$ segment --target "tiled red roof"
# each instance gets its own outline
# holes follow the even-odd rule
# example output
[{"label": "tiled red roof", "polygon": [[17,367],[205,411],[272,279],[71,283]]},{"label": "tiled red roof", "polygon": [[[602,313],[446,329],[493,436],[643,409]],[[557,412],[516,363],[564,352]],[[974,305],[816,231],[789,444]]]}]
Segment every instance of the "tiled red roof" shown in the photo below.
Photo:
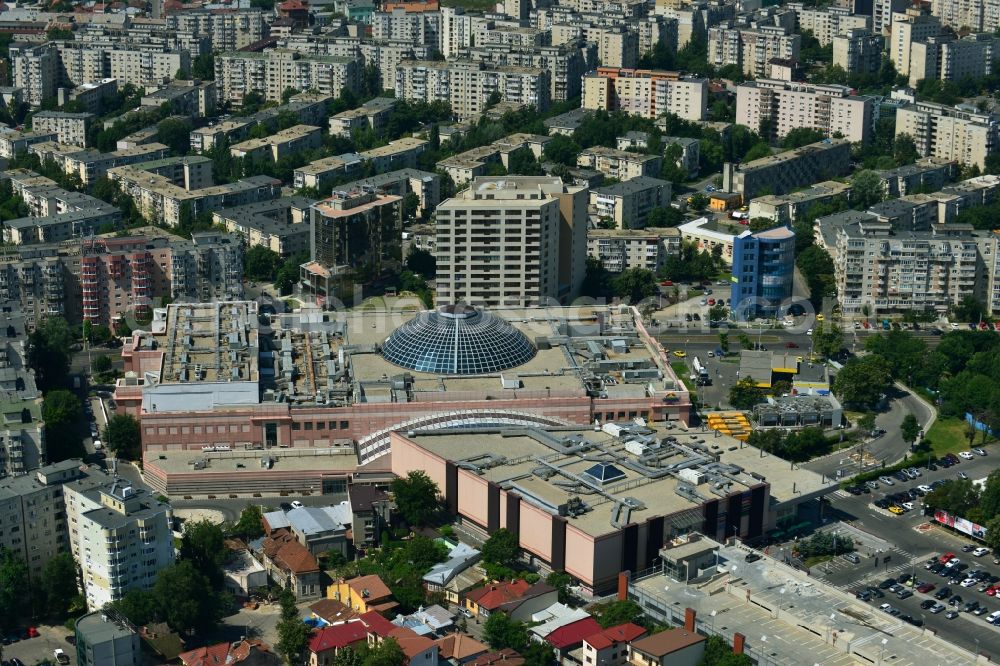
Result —
[{"label": "tiled red roof", "polygon": [[226,659],[229,653],[230,647],[230,643],[219,643],[210,646],[198,648],[178,655],[184,666],[213,666],[226,663]]},{"label": "tiled red roof", "polygon": [[505,603],[521,598],[531,586],[528,582],[522,579],[509,582],[492,583],[469,592],[466,597],[487,610],[493,610]]},{"label": "tiled red roof", "polygon": [[320,653],[328,650],[339,649],[367,640],[368,628],[362,621],[351,621],[342,624],[334,625],[321,629],[314,635],[309,644],[310,651],[314,653]]},{"label": "tiled red roof", "polygon": [[559,650],[567,648],[571,648],[582,643],[585,638],[593,635],[601,630],[600,624],[590,616],[563,626],[553,631],[546,637],[546,641]]},{"label": "tiled red roof", "polygon": [[439,648],[439,657],[442,659],[454,659],[461,661],[473,656],[479,655],[488,652],[488,647],[467,634],[459,632],[455,632],[437,640],[436,642]]},{"label": "tiled red roof", "polygon": [[280,568],[296,574],[319,572],[319,564],[315,557],[306,547],[301,545],[289,532],[274,532],[275,536],[265,538],[263,542],[263,549],[266,555]]},{"label": "tiled red roof", "polygon": [[391,631],[398,628],[384,617],[375,611],[370,611],[360,616],[361,621],[365,623],[368,627],[369,632],[382,637],[388,636]]},{"label": "tiled red roof", "polygon": [[584,641],[593,647],[598,650],[608,648],[620,643],[628,643],[646,634],[646,629],[633,623],[625,623],[604,629],[593,635],[585,637]]},{"label": "tiled red roof", "polygon": [[434,641],[426,637],[416,634],[412,629],[405,627],[396,627],[387,635],[396,640],[402,650],[409,660],[422,653],[434,645]]}]

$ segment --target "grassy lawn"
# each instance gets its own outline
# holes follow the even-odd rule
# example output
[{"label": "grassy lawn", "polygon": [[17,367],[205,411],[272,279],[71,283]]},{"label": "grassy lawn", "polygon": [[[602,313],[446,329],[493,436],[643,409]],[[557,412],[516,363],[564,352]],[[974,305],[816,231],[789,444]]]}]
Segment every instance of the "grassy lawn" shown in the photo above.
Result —
[{"label": "grassy lawn", "polygon": [[691,371],[685,363],[681,361],[676,361],[671,363],[671,366],[675,373],[685,386],[689,392],[695,392],[695,387],[689,379]]},{"label": "grassy lawn", "polygon": [[[934,454],[939,457],[948,453],[956,453],[969,449],[969,444],[965,435],[966,429],[966,424],[963,420],[956,417],[949,418],[938,418],[925,436],[931,443]],[[977,432],[976,445],[980,442],[981,434]]]},{"label": "grassy lawn", "polygon": [[804,562],[805,566],[811,568],[821,563],[826,562],[832,559],[834,555],[817,555],[805,559]]}]

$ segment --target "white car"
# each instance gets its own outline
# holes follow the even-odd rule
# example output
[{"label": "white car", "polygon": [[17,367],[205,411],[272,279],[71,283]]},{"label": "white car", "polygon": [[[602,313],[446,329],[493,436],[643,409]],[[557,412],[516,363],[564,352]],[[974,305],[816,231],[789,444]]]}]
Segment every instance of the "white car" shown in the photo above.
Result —
[{"label": "white car", "polygon": [[295,500],[297,501],[292,501],[291,504],[292,508],[303,508],[304,504],[302,502]]},{"label": "white car", "polygon": [[811,336],[813,333],[813,329],[811,328],[809,328],[806,333],[807,336]]},{"label": "white car", "polygon": [[883,612],[890,613],[893,609],[891,605],[887,603],[882,603],[884,604],[880,605],[879,609],[883,611]]},{"label": "white car", "polygon": [[962,561],[959,558],[955,557],[948,561],[945,565],[945,567],[951,569]]},{"label": "white car", "polygon": [[709,358],[713,358],[715,356],[714,351],[710,350],[706,353]]},{"label": "white car", "polygon": [[978,581],[973,578],[967,578],[960,583],[961,587],[966,588],[972,587],[976,585]]},{"label": "white car", "polygon": [[886,476],[880,476],[878,480],[889,486],[893,486],[894,485],[894,481],[890,478]]},{"label": "white car", "polygon": [[963,451],[958,454],[960,457],[966,460],[971,460],[974,458],[974,454],[970,451]]},{"label": "white car", "polygon": [[988,548],[983,547],[979,547],[973,551],[973,555],[977,557],[981,557],[986,555],[990,552]]},{"label": "white car", "polygon": [[981,448],[976,448],[971,451],[980,456],[984,456],[985,457],[987,455],[985,451]]},{"label": "white car", "polygon": [[956,323],[952,322],[951,324],[950,322],[950,328],[953,330],[959,330],[960,326]]},{"label": "white car", "polygon": [[699,303],[700,303],[701,306],[707,306],[707,300],[705,299],[701,299]]},{"label": "white car", "polygon": [[928,485],[924,484],[917,487],[921,492],[928,493],[932,492],[934,490]]},{"label": "white car", "polygon": [[94,439],[93,442],[93,446],[95,450],[101,450],[103,447],[102,442],[98,439]]},{"label": "white car", "polygon": [[904,502],[901,506],[907,511],[913,510],[914,506],[915,505],[911,502]]},{"label": "white car", "polygon": [[992,622],[999,618],[1000,618],[1000,611],[994,611],[987,617],[987,621]]}]

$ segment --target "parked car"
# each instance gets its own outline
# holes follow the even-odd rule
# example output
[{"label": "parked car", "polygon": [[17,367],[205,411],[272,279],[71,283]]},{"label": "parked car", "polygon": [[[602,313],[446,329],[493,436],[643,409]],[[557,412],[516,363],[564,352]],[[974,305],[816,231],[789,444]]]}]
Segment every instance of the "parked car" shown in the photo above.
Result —
[{"label": "parked car", "polygon": [[974,458],[974,454],[970,451],[963,451],[959,453],[960,457],[966,460],[971,460]]},{"label": "parked car", "polygon": [[975,448],[971,450],[977,455],[985,457],[987,455],[985,451],[981,448]]},{"label": "parked car", "polygon": [[918,592],[923,593],[928,593],[934,589],[935,589],[935,585],[931,583],[923,583],[916,588]]},{"label": "parked car", "polygon": [[932,614],[937,614],[945,610],[946,606],[939,603],[935,603],[929,610]]},{"label": "parked car", "polygon": [[989,549],[984,547],[980,547],[973,550],[973,555],[977,557],[981,557],[986,555],[989,553]]},{"label": "parked car", "polygon": [[941,600],[948,598],[951,594],[951,589],[946,586],[939,589],[934,595],[935,598]]},{"label": "parked car", "polygon": [[890,478],[886,476],[882,475],[884,476],[880,476],[878,480],[885,484],[889,486],[891,486],[895,485],[894,481]]}]

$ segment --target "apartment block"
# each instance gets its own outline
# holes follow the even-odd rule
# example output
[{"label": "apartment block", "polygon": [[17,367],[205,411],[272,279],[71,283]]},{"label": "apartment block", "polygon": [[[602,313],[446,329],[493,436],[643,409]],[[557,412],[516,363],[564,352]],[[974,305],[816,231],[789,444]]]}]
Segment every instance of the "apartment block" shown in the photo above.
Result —
[{"label": "apartment block", "polygon": [[592,169],[599,171],[609,178],[625,181],[638,177],[655,177],[659,175],[662,169],[662,158],[658,156],[623,151],[602,146],[593,146],[580,152],[577,161],[577,166]]},{"label": "apartment block", "polygon": [[239,236],[212,231],[193,234],[190,243],[174,243],[171,250],[170,277],[172,296],[175,301],[200,303],[238,300],[243,298],[243,248]]},{"label": "apartment block", "polygon": [[909,194],[918,191],[933,191],[941,189],[945,184],[954,178],[958,170],[958,164],[955,160],[932,157],[925,157],[919,159],[913,164],[878,172],[888,198],[893,198]]},{"label": "apartment block", "polygon": [[874,74],[880,70],[882,54],[885,44],[885,37],[872,33],[868,28],[852,28],[843,34],[837,35],[832,38],[832,45],[833,53],[832,64],[839,66],[849,74]]},{"label": "apartment block", "polygon": [[910,231],[894,232],[890,224],[873,218],[842,220],[820,219],[821,224],[835,229],[835,245],[831,254],[834,260],[838,299],[845,314],[861,312],[866,306],[873,312],[908,311],[944,313],[968,296],[976,297],[984,280],[977,238],[966,225],[935,225],[928,231]]},{"label": "apartment block", "polygon": [[195,39],[207,39],[210,43],[210,51],[223,52],[240,50],[264,39],[266,32],[266,24],[263,10],[246,8],[234,9],[194,9],[186,7],[181,11],[171,11],[165,19],[168,30],[187,33]]},{"label": "apartment block", "polygon": [[252,92],[261,93],[267,101],[281,101],[283,92],[289,88],[305,91],[315,91],[324,95],[339,96],[341,90],[345,88],[357,92],[360,88],[363,65],[358,57],[349,58],[317,55],[305,55],[293,51],[277,49],[263,52],[242,51],[219,54],[215,60],[215,77],[219,98],[231,101],[237,107],[242,105],[244,96]]},{"label": "apartment block", "polygon": [[765,79],[737,85],[736,106],[736,123],[755,128],[760,126],[762,120],[769,120],[776,139],[784,138],[792,129],[807,127],[815,129],[828,136],[839,134],[852,142],[867,142],[871,136],[873,111],[873,101],[871,97],[854,95],[850,87],[832,84],[817,85]]},{"label": "apartment block", "polygon": [[454,114],[460,118],[469,118],[485,111],[491,96],[495,94],[505,101],[534,107],[543,112],[549,107],[551,89],[548,70],[535,68],[487,65],[483,63],[465,60],[439,61],[426,61],[414,60],[401,62],[396,69],[395,96],[400,99],[429,102],[441,101],[450,104]]},{"label": "apartment block", "polygon": [[863,29],[871,30],[872,20],[871,15],[857,14],[853,13],[849,8],[841,6],[815,7],[804,7],[799,1],[786,5],[795,11],[799,31],[809,30],[817,40],[821,46],[829,45],[837,36],[846,35],[850,30]]},{"label": "apartment block", "polygon": [[393,98],[379,97],[364,103],[361,107],[341,112],[330,117],[329,122],[329,130],[331,135],[349,138],[354,130],[371,130],[375,132],[380,132],[388,121],[396,102]]},{"label": "apartment block", "polygon": [[723,191],[741,194],[745,202],[766,190],[775,194],[784,194],[798,188],[846,174],[850,169],[850,142],[845,139],[828,139],[743,164],[725,163],[723,167]]},{"label": "apartment block", "polygon": [[238,234],[243,240],[247,247],[263,246],[286,258],[310,250],[310,209],[313,201],[304,197],[292,196],[215,211],[213,215],[213,223],[224,227],[231,233]]},{"label": "apartment block", "polygon": [[594,45],[581,39],[575,41],[551,46],[519,47],[491,44],[463,48],[457,51],[457,58],[487,63],[497,66],[508,66],[547,70],[549,74],[550,90],[550,97],[553,102],[560,102],[575,98],[581,94],[581,81],[583,76],[597,60],[597,51]]},{"label": "apartment block", "polygon": [[597,42],[597,53],[598,61],[607,67],[628,68],[637,68],[639,59],[639,41],[637,33],[625,27],[616,27],[588,31],[588,37]]},{"label": "apartment block", "polygon": [[909,4],[906,0],[872,0],[871,6],[872,14],[872,30],[877,34],[887,35],[891,34],[893,22],[895,15],[905,11]]},{"label": "apartment block", "polygon": [[57,142],[87,148],[87,131],[93,123],[97,122],[97,116],[91,113],[66,113],[62,111],[40,111],[30,118],[33,131],[44,133],[55,133]]},{"label": "apartment block", "polygon": [[905,12],[893,14],[892,21],[892,28],[889,47],[889,57],[893,62],[898,73],[906,76],[910,74],[911,53],[914,43],[925,42],[930,38],[941,34],[941,24],[938,18],[929,14],[918,8],[910,7]]},{"label": "apartment block", "polygon": [[361,157],[356,153],[349,153],[338,156],[333,156],[320,159],[295,169],[293,173],[293,188],[297,190],[303,188],[314,188],[322,192],[328,191],[330,187],[337,179],[348,178],[360,174],[363,169],[363,163]]},{"label": "apartment block", "polygon": [[914,86],[922,79],[934,79],[958,81],[967,78],[981,78],[991,73],[995,62],[1000,58],[1000,41],[993,34],[972,34],[956,40],[953,35],[944,34],[911,44],[909,74],[909,85]]},{"label": "apartment block", "polygon": [[171,244],[166,238],[152,239],[140,236],[117,238],[87,238],[81,244],[78,277],[80,284],[83,321],[108,326],[113,330],[129,316],[145,319],[151,316],[154,298],[173,297],[170,285],[172,257]]},{"label": "apartment block", "polygon": [[92,234],[105,225],[117,225],[121,220],[121,211],[117,207],[85,194],[64,190],[53,181],[27,170],[4,171],[0,178],[11,181],[14,192],[21,196],[28,207],[31,216],[4,221],[3,242],[17,245],[53,243],[80,238]]},{"label": "apartment block", "polygon": [[114,610],[102,608],[81,617],[75,621],[75,641],[78,666],[138,666],[143,663],[142,647],[139,632],[127,620]]},{"label": "apartment block", "polygon": [[687,120],[702,120],[707,112],[708,80],[686,77],[674,72],[599,67],[596,73],[585,75],[583,82],[583,94],[582,107],[589,110],[620,111],[647,118],[657,118],[666,113],[671,113]]},{"label": "apartment block", "polygon": [[174,80],[164,86],[152,91],[147,91],[140,101],[140,106],[158,110],[164,103],[168,104],[173,114],[201,118],[215,115],[217,96],[216,85],[214,81],[203,81],[196,79],[191,80]]},{"label": "apartment block", "polygon": [[371,31],[371,37],[376,40],[383,41],[401,41],[416,44],[424,44],[431,45],[436,49],[440,50],[441,42],[441,30],[442,18],[440,13],[435,11],[421,12],[411,12],[403,8],[397,8],[390,11],[377,12],[372,16]]},{"label": "apartment block", "polygon": [[40,106],[44,100],[55,97],[59,81],[59,56],[57,50],[47,44],[39,45],[17,44],[10,47],[11,78],[15,87],[21,88],[24,92],[24,99],[32,107]]},{"label": "apartment block", "polygon": [[984,113],[965,105],[951,107],[929,102],[918,102],[917,104],[901,108],[897,111],[895,136],[906,134],[912,137],[920,154],[955,161],[967,166],[976,165],[984,170],[986,157],[997,150],[1000,119],[995,114]]},{"label": "apartment block", "polygon": [[25,132],[13,130],[4,131],[0,130],[0,157],[10,159],[14,157],[19,153],[28,151],[28,147],[37,143],[55,141],[57,137],[56,132],[43,132],[29,131]]},{"label": "apartment block", "polygon": [[148,143],[107,153],[90,150],[67,149],[62,144],[46,143],[33,144],[28,151],[38,155],[43,162],[47,159],[53,160],[66,174],[77,176],[84,185],[90,185],[100,178],[106,176],[108,170],[115,167],[165,158],[169,153],[169,148],[161,143]]},{"label": "apartment block", "polygon": [[408,193],[413,193],[418,197],[420,210],[425,216],[431,214],[440,202],[441,190],[441,177],[436,173],[414,169],[402,169],[379,174],[342,185],[339,189],[350,191],[370,189],[379,192],[404,197]]},{"label": "apartment block", "polygon": [[782,226],[753,234],[749,229],[736,236],[733,243],[731,308],[737,320],[748,320],[760,316],[777,316],[792,298],[795,261],[795,234],[788,226]]},{"label": "apartment block", "polygon": [[680,254],[681,233],[678,228],[612,229],[592,228],[587,231],[588,255],[599,260],[606,271],[617,273],[633,268],[641,268],[656,272],[664,265],[668,257]]},{"label": "apartment block", "polygon": [[81,489],[73,481],[65,485],[67,517],[71,525],[71,544],[74,556],[81,569],[83,586],[88,608],[99,609],[108,603],[119,600],[131,589],[151,589],[159,570],[175,562],[171,527],[172,513],[169,505],[156,501],[144,489],[131,487],[126,481],[116,480],[105,487]]},{"label": "apartment block", "polygon": [[[79,321],[78,305],[71,293],[71,288],[61,261],[60,248],[52,245],[12,246],[4,249],[0,255],[0,298],[20,310],[26,330],[34,330],[38,323],[48,316],[59,315],[72,322]],[[11,461],[14,456],[7,456]]]},{"label": "apartment block", "polygon": [[230,154],[234,157],[257,161],[278,161],[302,151],[313,150],[322,146],[322,128],[308,125],[296,125],[262,138],[249,140],[233,145],[230,149]]},{"label": "apartment block", "polygon": [[643,228],[647,217],[654,208],[670,206],[672,183],[655,178],[641,176],[617,183],[592,189],[589,196],[589,204],[592,212],[600,219],[609,219],[615,223],[616,228]]},{"label": "apartment block", "polygon": [[841,203],[847,203],[850,199],[851,188],[849,184],[833,181],[825,181],[803,189],[782,195],[764,195],[751,199],[749,205],[749,215],[751,219],[761,217],[766,218],[783,225],[791,225],[814,206]]},{"label": "apartment block", "polygon": [[372,169],[377,173],[395,170],[413,168],[417,167],[417,158],[427,149],[428,141],[413,137],[403,137],[390,142],[386,145],[374,148],[358,153],[359,157],[366,163],[370,164]]},{"label": "apartment block", "polygon": [[91,82],[83,83],[71,89],[61,87],[57,89],[57,100],[60,107],[70,102],[75,102],[91,113],[98,114],[102,112],[106,102],[118,93],[118,83],[116,79],[106,78]]},{"label": "apartment block", "polygon": [[169,226],[178,226],[183,216],[195,217],[204,212],[280,197],[280,182],[268,176],[253,176],[230,184],[213,185],[211,160],[201,157],[180,157],[113,168],[108,171],[108,177],[116,183],[122,191],[130,195],[141,213],[148,219],[156,219]]},{"label": "apartment block", "polygon": [[464,303],[492,307],[550,303],[561,298],[573,298],[582,282],[586,255],[586,188],[564,185],[559,178],[511,176],[503,178],[475,178],[467,189],[442,203],[437,210],[437,293],[439,301],[445,303]]},{"label": "apartment block", "polygon": [[112,48],[108,48],[105,53],[109,64],[108,75],[118,80],[120,85],[131,84],[140,87],[162,85],[173,80],[178,70],[191,71],[191,58],[189,52],[184,50],[157,52]]},{"label": "apartment block", "polygon": [[29,578],[36,580],[47,562],[57,555],[70,549],[70,535],[63,484],[74,480],[80,488],[92,487],[109,481],[111,477],[98,468],[86,466],[79,458],[42,466],[36,466],[15,476],[0,479],[0,509],[5,517],[5,523],[0,532],[0,547],[10,551],[23,558],[27,564]]},{"label": "apartment block", "polygon": [[328,95],[306,92],[292,96],[288,103],[262,110],[250,116],[235,116],[213,125],[192,130],[191,135],[191,149],[199,153],[211,149],[225,140],[231,144],[248,139],[253,128],[258,125],[262,125],[270,130],[275,131],[279,117],[290,113],[296,116],[301,124],[320,126],[326,120],[326,102],[333,98]]},{"label": "apartment block", "polygon": [[996,0],[931,0],[930,4],[931,14],[939,19],[942,24],[956,30],[968,29],[974,32],[996,32],[1000,27],[1000,1]]},{"label": "apartment block", "polygon": [[708,30],[708,61],[717,67],[732,65],[738,66],[745,75],[753,77],[767,77],[770,73],[770,64],[772,60],[798,61],[801,42],[801,36],[784,27],[772,25],[759,25],[755,28],[737,27],[714,27]]},{"label": "apartment block", "polygon": [[529,149],[536,159],[541,159],[544,153],[544,147],[551,140],[549,136],[515,133],[488,145],[474,148],[441,160],[436,164],[436,168],[448,174],[457,186],[464,184],[479,176],[485,176],[490,164],[501,164],[505,169],[509,167],[511,154],[522,149]]}]

